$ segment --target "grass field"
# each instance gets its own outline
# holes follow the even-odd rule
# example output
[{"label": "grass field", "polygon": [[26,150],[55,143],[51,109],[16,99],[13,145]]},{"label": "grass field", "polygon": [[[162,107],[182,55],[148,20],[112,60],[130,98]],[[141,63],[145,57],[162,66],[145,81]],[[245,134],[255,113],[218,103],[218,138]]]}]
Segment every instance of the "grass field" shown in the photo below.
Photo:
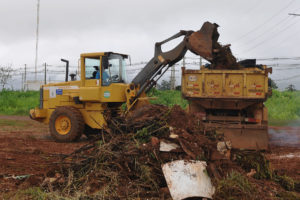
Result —
[{"label": "grass field", "polygon": [[[288,121],[296,121],[300,120],[300,91],[293,92],[273,90],[273,95],[269,98],[265,104],[268,108],[269,114],[269,119],[272,124],[287,124]],[[29,109],[38,106],[39,102],[39,91],[29,91],[25,92],[17,91],[2,91],[0,94],[0,114],[5,115],[28,115]],[[166,91],[152,90],[149,96],[157,97],[157,99],[151,101],[151,103],[159,104],[163,104],[168,106],[172,106],[177,104],[184,108],[188,105],[188,102],[181,97],[181,91]]]},{"label": "grass field", "polygon": [[39,92],[37,91],[29,91],[25,92],[19,91],[1,91],[0,94],[0,114],[5,115],[28,115],[29,113],[29,109],[38,106],[39,102]]},{"label": "grass field", "polygon": [[277,125],[282,125],[286,124],[293,125],[298,125],[298,123],[300,119],[300,91],[291,92],[287,91],[279,92],[281,91],[273,90],[273,94],[271,98],[269,98],[265,104],[267,106],[268,110],[269,120],[270,124]]}]

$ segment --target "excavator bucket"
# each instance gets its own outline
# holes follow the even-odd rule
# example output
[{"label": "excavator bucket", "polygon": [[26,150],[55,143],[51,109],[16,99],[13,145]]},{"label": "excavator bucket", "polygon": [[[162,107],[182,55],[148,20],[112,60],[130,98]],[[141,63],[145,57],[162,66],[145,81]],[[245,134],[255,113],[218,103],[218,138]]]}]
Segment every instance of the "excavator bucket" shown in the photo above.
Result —
[{"label": "excavator bucket", "polygon": [[232,53],[230,49],[230,45],[222,45],[218,42],[219,34],[217,29],[219,26],[215,23],[205,22],[199,31],[192,33],[189,37],[187,46],[189,50],[198,55],[202,57],[211,63],[211,69],[235,69],[240,67]]},{"label": "excavator bucket", "polygon": [[217,32],[218,25],[214,23],[215,24],[213,24],[209,22],[205,22],[199,31],[193,33],[189,36],[188,45],[189,50],[198,55],[211,62],[213,61],[213,51],[214,47],[217,42],[219,35],[218,30]]}]

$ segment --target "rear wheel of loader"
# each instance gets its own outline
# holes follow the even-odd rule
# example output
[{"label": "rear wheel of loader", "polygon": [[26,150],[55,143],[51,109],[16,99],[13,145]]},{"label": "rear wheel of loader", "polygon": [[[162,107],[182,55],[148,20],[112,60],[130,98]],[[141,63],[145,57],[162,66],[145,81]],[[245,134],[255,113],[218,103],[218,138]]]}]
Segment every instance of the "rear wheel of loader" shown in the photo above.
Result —
[{"label": "rear wheel of loader", "polygon": [[55,141],[60,142],[70,142],[78,140],[81,136],[83,132],[84,128],[84,121],[82,115],[79,110],[73,107],[59,107],[55,109],[50,118],[49,127],[51,136],[53,137]]}]

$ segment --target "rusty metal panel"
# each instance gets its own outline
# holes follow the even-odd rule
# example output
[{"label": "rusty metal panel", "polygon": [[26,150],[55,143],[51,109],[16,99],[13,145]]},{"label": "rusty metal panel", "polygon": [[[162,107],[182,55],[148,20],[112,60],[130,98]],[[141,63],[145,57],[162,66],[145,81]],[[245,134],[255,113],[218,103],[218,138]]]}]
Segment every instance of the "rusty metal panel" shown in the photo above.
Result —
[{"label": "rusty metal panel", "polygon": [[189,73],[184,75],[184,84],[181,85],[185,86],[183,88],[183,92],[188,96],[193,97],[197,97],[202,96],[202,78],[201,74],[197,73],[191,74]]},{"label": "rusty metal panel", "polygon": [[244,95],[243,92],[243,74],[231,74],[227,73],[225,77],[225,86],[224,91],[225,89],[225,94],[223,95],[230,97],[240,97]]},{"label": "rusty metal panel", "polygon": [[237,149],[259,150],[268,150],[269,148],[269,142],[268,127],[267,125],[245,124],[232,124],[224,123],[226,124],[214,123],[204,123],[206,129],[207,128],[212,127],[216,128],[224,133],[225,139],[226,140],[230,141],[232,145],[232,148]]},{"label": "rusty metal panel", "polygon": [[222,82],[222,73],[218,74],[212,73],[214,74],[207,73],[206,75],[205,73],[204,88],[204,93],[203,94],[208,97],[219,97],[223,95],[222,90],[223,87]]},{"label": "rusty metal panel", "polygon": [[258,99],[262,100],[267,97],[266,93],[268,93],[268,76],[266,75],[264,70],[257,70],[252,68],[252,70],[248,69],[240,70],[210,70],[206,69],[196,70],[187,70],[183,69],[182,78],[182,92],[184,97],[189,98],[200,98],[229,99],[235,100],[248,99]]},{"label": "rusty metal panel", "polygon": [[247,93],[246,95],[250,97],[263,98],[265,98],[265,93],[269,92],[267,91],[265,91],[265,77],[264,75],[254,74],[247,74],[246,86],[247,88]]},{"label": "rusty metal panel", "polygon": [[268,131],[267,127],[263,128],[251,129],[231,129],[225,128],[224,131],[224,135],[226,140],[230,140],[232,144],[232,148],[239,149],[263,150],[268,150],[268,142],[269,140]]}]

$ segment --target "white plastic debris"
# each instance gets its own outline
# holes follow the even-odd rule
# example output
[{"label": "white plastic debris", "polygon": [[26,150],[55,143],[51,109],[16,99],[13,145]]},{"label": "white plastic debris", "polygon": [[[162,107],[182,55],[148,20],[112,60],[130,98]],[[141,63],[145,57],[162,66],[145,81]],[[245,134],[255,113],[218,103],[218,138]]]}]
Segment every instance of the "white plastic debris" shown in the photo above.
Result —
[{"label": "white plastic debris", "polygon": [[218,142],[217,145],[217,150],[222,154],[224,154],[228,151],[226,150],[230,150],[232,147],[232,145],[230,141],[221,141],[223,142]]},{"label": "white plastic debris", "polygon": [[192,160],[190,161],[179,160],[171,162],[162,165],[162,169],[171,195],[174,200],[179,200],[194,197],[211,198],[214,193],[215,189],[212,184],[210,178],[207,173],[206,168],[207,165],[205,161],[198,161]]},{"label": "white plastic debris", "polygon": [[217,145],[217,149],[221,154],[225,154],[227,150],[226,144],[223,140],[223,142],[218,142]]},{"label": "white plastic debris", "polygon": [[175,139],[179,137],[177,134],[173,134],[173,133],[169,135],[170,138]]},{"label": "white plastic debris", "polygon": [[173,139],[175,139],[179,137],[176,133],[175,135],[174,128],[170,126],[169,128],[170,132],[170,133],[169,137]]},{"label": "white plastic debris", "polygon": [[179,148],[179,145],[178,145],[174,143],[167,143],[163,141],[161,141],[160,144],[160,148],[159,150],[163,152],[169,152],[178,148]]}]

